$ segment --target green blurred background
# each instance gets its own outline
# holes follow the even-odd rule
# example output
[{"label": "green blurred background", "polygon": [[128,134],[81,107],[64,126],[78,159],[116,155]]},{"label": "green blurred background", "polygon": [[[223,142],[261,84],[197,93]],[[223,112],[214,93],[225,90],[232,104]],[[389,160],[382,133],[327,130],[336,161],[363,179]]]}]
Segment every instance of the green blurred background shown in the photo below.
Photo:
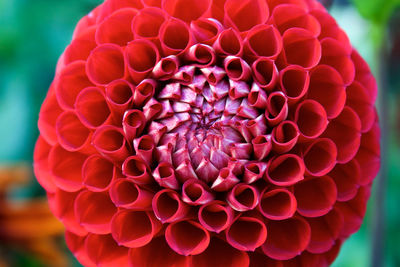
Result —
[{"label": "green blurred background", "polygon": [[[329,8],[331,13],[348,34],[353,44],[370,65],[378,80],[380,92],[378,104],[383,131],[383,161],[381,175],[375,183],[373,192],[362,228],[345,243],[334,265],[338,267],[369,266],[400,266],[400,247],[397,242],[400,241],[400,151],[399,147],[400,111],[400,0],[335,0],[322,2]],[[0,165],[8,165],[23,161],[31,165],[34,143],[38,135],[36,124],[39,110],[53,76],[57,59],[71,39],[73,30],[79,19],[102,1],[96,0],[0,0]],[[44,266],[34,255],[15,248],[8,251],[0,238],[0,253],[7,253],[7,257],[12,259],[12,266]],[[8,198],[27,199],[46,194],[32,178],[30,184],[22,189],[14,190]],[[61,243],[64,252],[68,258],[71,266],[80,266]]]}]

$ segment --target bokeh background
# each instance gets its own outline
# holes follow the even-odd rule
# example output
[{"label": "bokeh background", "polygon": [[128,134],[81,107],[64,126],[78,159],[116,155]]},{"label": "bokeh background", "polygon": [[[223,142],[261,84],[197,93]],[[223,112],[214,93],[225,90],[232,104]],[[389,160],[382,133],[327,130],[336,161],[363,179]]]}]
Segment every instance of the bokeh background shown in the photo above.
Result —
[{"label": "bokeh background", "polygon": [[[62,236],[64,227],[51,216],[46,203],[45,193],[35,180],[32,170],[32,157],[34,145],[38,132],[36,124],[40,107],[54,74],[57,59],[71,39],[73,30],[78,20],[103,0],[0,0],[0,266],[80,266],[67,249]],[[362,228],[346,242],[333,266],[337,267],[380,266],[390,267],[400,266],[400,178],[400,4],[400,0],[321,0],[349,36],[353,44],[370,65],[378,81],[380,93],[377,103],[379,110],[382,129],[382,169],[374,185],[366,216]]]}]

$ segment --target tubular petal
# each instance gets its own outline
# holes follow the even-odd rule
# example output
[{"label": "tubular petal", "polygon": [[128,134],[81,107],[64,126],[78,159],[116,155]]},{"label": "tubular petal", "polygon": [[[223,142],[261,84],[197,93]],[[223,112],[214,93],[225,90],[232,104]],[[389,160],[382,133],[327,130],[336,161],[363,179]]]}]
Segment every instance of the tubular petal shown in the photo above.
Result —
[{"label": "tubular petal", "polygon": [[318,37],[321,31],[321,26],[317,19],[311,15],[307,13],[307,10],[297,5],[293,4],[281,4],[275,8],[271,16],[273,21],[280,33],[284,34],[284,32],[291,28],[301,28],[309,31],[314,35],[312,36]]},{"label": "tubular petal", "polygon": [[217,37],[213,45],[213,47],[217,53],[234,56],[239,56],[242,54],[243,50],[243,42],[238,32],[231,28],[230,28],[220,32],[217,36]]},{"label": "tubular petal", "polygon": [[138,39],[128,43],[125,49],[125,60],[130,74],[133,81],[137,84],[141,82],[151,71],[159,60],[159,53],[157,47],[151,42],[147,40],[143,39]]},{"label": "tubular petal", "polygon": [[117,211],[117,209],[111,201],[107,192],[103,192],[99,193],[87,191],[81,191],[75,200],[74,209],[78,222],[89,232],[99,234],[107,234],[111,232],[111,227],[110,223],[111,219]]},{"label": "tubular petal", "polygon": [[35,176],[39,183],[45,190],[49,192],[54,193],[58,186],[55,185],[53,176],[51,174],[48,162],[48,158],[50,151],[53,148],[46,141],[42,136],[39,136],[38,140],[36,141],[33,158],[34,161],[33,165],[34,171]]},{"label": "tubular petal", "polygon": [[193,21],[190,23],[190,27],[196,40],[199,42],[204,43],[208,45],[212,45],[212,44],[223,29],[223,27],[220,22],[215,19],[211,18],[202,18]]},{"label": "tubular petal", "polygon": [[109,186],[114,178],[116,174],[115,168],[113,164],[109,161],[96,154],[93,154],[86,159],[82,167],[82,173],[83,183],[89,190],[94,191],[102,191],[107,190]]},{"label": "tubular petal", "polygon": [[92,139],[92,144],[100,154],[114,162],[122,163],[129,154],[128,145],[126,140],[124,137],[122,129],[114,126],[109,125],[105,125],[98,128],[95,132]]},{"label": "tubular petal", "polygon": [[317,102],[313,100],[305,100],[297,106],[295,113],[295,122],[297,125],[300,132],[300,140],[302,141],[316,138],[322,134],[325,130],[328,124],[327,116],[325,110],[322,105]]},{"label": "tubular petal", "polygon": [[340,163],[345,163],[351,160],[356,154],[359,149],[361,140],[361,123],[359,118],[355,112],[350,108],[346,106],[338,117],[331,121],[323,135],[331,139],[335,144],[337,148],[337,161]]},{"label": "tubular petal", "polygon": [[276,185],[281,186],[287,186],[292,185],[298,182],[303,179],[303,176],[305,168],[303,160],[298,156],[294,154],[284,154],[275,158],[271,161],[267,167],[266,176],[267,180]]},{"label": "tubular petal", "polygon": [[120,246],[114,240],[111,235],[106,235],[88,234],[88,235],[85,241],[85,249],[88,256],[91,261],[95,263],[95,266],[128,266],[128,250],[126,247]]},{"label": "tubular petal", "polygon": [[247,35],[244,41],[246,49],[247,49],[253,54],[257,57],[265,57],[269,59],[276,59],[280,53],[282,49],[282,40],[280,35],[277,29],[271,25],[258,25],[252,28]]},{"label": "tubular petal", "polygon": [[51,145],[55,145],[57,142],[57,137],[55,127],[56,121],[58,117],[63,111],[60,107],[57,100],[54,88],[54,81],[48,94],[41,107],[39,116],[38,121],[38,127],[41,133],[41,135],[45,140],[45,141]]},{"label": "tubular petal", "polygon": [[278,78],[278,70],[274,63],[274,61],[267,58],[261,57],[258,58],[258,59],[253,62],[252,66],[251,66],[254,78],[256,83],[262,88],[269,91],[270,90],[276,85]]},{"label": "tubular petal", "polygon": [[96,47],[90,54],[87,60],[86,65],[86,72],[88,77],[90,81],[97,85],[105,85],[111,82],[116,79],[123,78],[125,73],[123,50],[120,46],[113,44],[104,44]]},{"label": "tubular petal", "polygon": [[222,201],[215,200],[215,201],[210,202],[201,206],[198,212],[198,216],[199,220],[203,227],[210,231],[218,233],[222,232],[224,230],[231,225],[234,216],[234,212],[232,208],[231,208]]},{"label": "tubular petal", "polygon": [[307,30],[299,28],[289,28],[283,35],[283,43],[285,58],[287,63],[290,64],[299,65],[307,69],[315,67],[319,62],[321,58],[321,45],[319,41],[314,37],[313,33]]},{"label": "tubular petal", "polygon": [[308,98],[313,99],[320,103],[324,108],[327,114],[327,117],[330,119],[337,117],[343,109],[346,101],[346,95],[345,88],[340,75],[336,70],[329,66],[325,65],[319,65],[311,71],[310,81],[310,85],[308,93]]},{"label": "tubular petal", "polygon": [[110,191],[110,197],[113,202],[117,207],[126,208],[132,210],[150,210],[151,208],[152,199],[154,194],[149,191],[142,188],[135,183],[135,182],[130,179],[119,178],[113,181],[111,185]]},{"label": "tubular petal", "polygon": [[57,145],[50,150],[48,161],[49,166],[55,185],[63,190],[70,192],[74,192],[80,190],[82,187],[82,179],[81,170],[84,162],[86,158],[86,156],[78,152],[71,152],[64,150],[61,146]]},{"label": "tubular petal", "polygon": [[337,189],[337,201],[347,201],[353,198],[356,194],[358,190],[361,177],[361,171],[360,164],[354,159],[345,164],[336,164],[335,168],[328,174],[334,181],[336,185]]},{"label": "tubular petal", "polygon": [[259,201],[259,194],[258,190],[254,187],[250,185],[244,184],[236,184],[228,194],[227,199],[228,204],[235,210],[241,212],[250,210],[254,209],[257,205]]},{"label": "tubular petal", "polygon": [[280,154],[281,154],[285,153],[289,151],[296,145],[299,135],[299,130],[297,126],[294,122],[290,121],[283,121],[277,126],[273,129],[272,134],[272,147],[274,151]]},{"label": "tubular petal", "polygon": [[[110,120],[110,116],[111,112],[106,100],[104,93],[100,88],[96,87],[87,87],[79,93],[76,99],[75,106],[76,113],[83,125],[91,129],[97,128],[103,125]],[[96,110],[96,113],[91,111]]]},{"label": "tubular petal", "polygon": [[67,112],[62,113],[57,119],[56,124],[56,132],[60,145],[65,149],[69,151],[77,151],[81,150],[85,153],[86,152],[90,152],[91,149],[93,149],[90,145],[91,135],[91,131],[84,126],[77,117],[74,112]]},{"label": "tubular petal", "polygon": [[292,217],[296,211],[297,207],[297,202],[295,197],[292,192],[286,189],[280,188],[282,189],[274,189],[270,190],[266,189],[261,193],[260,202],[258,208],[262,215],[268,219],[273,220],[283,220],[288,219]]},{"label": "tubular petal", "polygon": [[[173,250],[179,254],[186,256],[191,255],[196,255],[202,253],[208,246],[210,242],[210,237],[209,232],[205,229],[199,223],[192,221],[178,221],[180,222],[175,222],[168,225],[165,232],[165,237],[168,244]],[[186,238],[190,234],[190,239]]]},{"label": "tubular petal", "polygon": [[269,235],[266,241],[262,246],[263,252],[268,256],[273,259],[280,260],[287,260],[292,258],[299,254],[306,249],[310,241],[311,233],[309,224],[303,218],[299,217],[293,217],[289,219],[282,221],[269,221],[266,225],[268,229]]},{"label": "tubular petal", "polygon": [[165,55],[178,55],[186,51],[191,45],[192,39],[191,33],[189,27],[185,23],[177,19],[171,18],[161,26],[160,32],[160,36],[161,46],[162,50]]},{"label": "tubular petal", "polygon": [[75,102],[76,98],[80,91],[86,87],[93,85],[89,80],[85,70],[85,61],[79,60],[73,62],[64,68],[58,77],[55,81],[55,92],[59,105],[64,109],[72,109]]},{"label": "tubular petal", "polygon": [[317,217],[322,216],[328,213],[332,208],[335,203],[337,196],[337,190],[335,184],[332,179],[328,176],[322,176],[324,177],[310,178],[306,179],[299,183],[294,186],[294,194],[298,203],[297,208],[298,212],[304,216],[309,217]]},{"label": "tubular petal", "polygon": [[203,205],[208,203],[212,201],[214,198],[213,194],[209,190],[207,185],[196,179],[190,179],[192,180],[188,180],[183,184],[182,189],[182,200],[190,205]]},{"label": "tubular petal", "polygon": [[190,210],[190,207],[181,200],[176,192],[170,189],[165,189],[158,192],[154,197],[152,201],[152,207],[156,217],[163,223],[169,223],[177,221],[183,219],[187,217]]},{"label": "tubular petal", "polygon": [[113,13],[108,17],[99,25],[95,36],[97,44],[112,43],[116,44],[120,46],[125,46],[128,42],[133,40],[133,34],[131,30],[131,24],[132,20],[138,12],[135,8],[124,8],[118,10]]},{"label": "tubular petal", "polygon": [[157,38],[159,34],[161,26],[165,22],[167,18],[166,13],[161,9],[152,7],[148,7],[140,10],[137,14],[130,25],[132,25],[132,31],[136,39],[144,38],[147,39],[152,40]]},{"label": "tubular petal", "polygon": [[153,238],[161,228],[161,224],[150,212],[138,211],[123,210],[115,214],[111,221],[111,230],[113,238],[117,242],[119,246],[124,246],[129,248],[133,248],[142,247],[150,243]]},{"label": "tubular petal", "polygon": [[265,112],[265,116],[267,120],[267,122],[270,126],[274,126],[278,124],[282,121],[285,120],[288,114],[288,110],[287,97],[281,92],[277,91],[272,93],[268,96],[267,108]]},{"label": "tubular petal", "polygon": [[136,155],[126,158],[122,165],[122,172],[124,175],[130,179],[135,183],[142,184],[147,184],[152,182],[152,179],[149,168],[142,158],[142,157]]},{"label": "tubular petal", "polygon": [[122,80],[115,80],[106,86],[105,95],[106,100],[112,114],[114,122],[115,120],[119,124],[121,123],[124,112],[132,105],[132,101],[134,88],[132,84],[125,80],[121,79]]},{"label": "tubular petal", "polygon": [[339,237],[340,231],[343,226],[343,218],[339,212],[335,209],[332,209],[329,213],[323,216],[315,218],[311,218],[307,219],[308,222],[311,228],[311,238],[307,250],[312,253],[323,253],[329,251],[335,243],[336,239]]},{"label": "tubular petal", "polygon": [[318,138],[313,141],[306,149],[303,155],[303,158],[306,170],[306,174],[309,174],[313,176],[322,176],[326,174],[331,171],[334,167],[336,163],[337,153],[337,149],[335,143],[331,139],[325,138]]},{"label": "tubular petal", "polygon": [[229,25],[237,29],[241,32],[250,30],[254,26],[265,23],[269,17],[269,10],[266,1],[260,0],[247,0],[243,1],[235,0],[226,0],[224,8],[225,12],[225,16],[224,20],[225,24]]},{"label": "tubular petal", "polygon": [[192,256],[192,263],[191,263],[193,267],[206,267],[214,265],[215,266],[237,267],[248,266],[249,264],[249,259],[247,253],[233,248],[230,245],[218,238],[215,237],[211,239],[210,244],[206,250],[201,254]]},{"label": "tubular petal", "polygon": [[292,104],[297,102],[307,93],[310,82],[309,72],[301,66],[295,65],[291,65],[281,70],[279,74],[280,80],[279,80],[282,90],[288,98],[288,104]]},{"label": "tubular petal", "polygon": [[242,251],[253,251],[260,246],[266,241],[267,237],[267,229],[263,221],[253,217],[240,217],[234,221],[226,231],[226,238],[229,244],[234,247]]},{"label": "tubular petal", "polygon": [[[190,258],[178,254],[172,250],[165,240],[164,236],[156,237],[149,243],[145,246],[139,248],[129,249],[129,267],[141,267],[145,266],[150,267],[157,267],[161,266],[170,267],[189,267],[188,263]],[[157,253],[153,252],[157,251]]]},{"label": "tubular petal", "polygon": [[182,20],[186,22],[190,22],[204,16],[207,16],[208,12],[213,1],[211,0],[205,0],[201,1],[193,0],[162,0],[162,6],[170,15]]}]

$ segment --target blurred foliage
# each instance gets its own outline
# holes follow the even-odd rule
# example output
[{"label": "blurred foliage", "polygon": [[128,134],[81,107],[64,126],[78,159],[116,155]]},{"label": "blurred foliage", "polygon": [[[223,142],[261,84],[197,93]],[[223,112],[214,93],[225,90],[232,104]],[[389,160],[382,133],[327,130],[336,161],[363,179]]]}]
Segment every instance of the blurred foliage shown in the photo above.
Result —
[{"label": "blurred foliage", "polygon": [[[32,153],[35,141],[38,135],[37,118],[41,103],[53,78],[57,59],[71,39],[73,30],[79,19],[103,0],[0,0],[0,144],[0,165],[23,161],[32,162]],[[349,35],[352,42],[371,66],[375,73],[379,72],[376,55],[376,47],[383,43],[391,47],[391,59],[389,83],[391,91],[389,106],[389,115],[390,131],[387,137],[389,141],[388,161],[389,169],[386,200],[386,228],[385,237],[387,241],[385,252],[385,266],[391,267],[400,266],[400,248],[397,243],[400,238],[398,227],[400,223],[400,210],[397,206],[400,202],[400,170],[399,165],[400,159],[399,140],[400,98],[399,93],[400,73],[393,70],[400,70],[400,19],[391,28],[387,27],[389,19],[394,11],[400,4],[400,0],[351,0],[355,6],[349,5],[349,0],[335,0],[332,7],[332,14]],[[371,208],[375,199],[371,198],[362,228],[345,243],[334,266],[341,267],[369,266],[371,243],[371,220],[374,215]],[[15,259],[14,266],[44,266],[32,255],[13,248],[9,256]],[[35,196],[44,196],[44,192],[34,180],[25,188],[13,193],[13,197],[28,198]],[[70,266],[79,266],[67,249],[63,249],[70,259]],[[356,10],[365,18],[363,20]]]}]

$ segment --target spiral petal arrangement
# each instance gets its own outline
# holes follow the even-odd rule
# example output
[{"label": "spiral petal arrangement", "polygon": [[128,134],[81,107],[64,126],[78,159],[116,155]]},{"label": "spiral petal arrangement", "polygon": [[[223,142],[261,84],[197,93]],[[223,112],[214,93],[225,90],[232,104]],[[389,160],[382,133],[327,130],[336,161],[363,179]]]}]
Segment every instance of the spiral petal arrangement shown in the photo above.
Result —
[{"label": "spiral petal arrangement", "polygon": [[333,262],[343,242],[361,226],[371,185],[380,165],[378,117],[374,105],[377,93],[376,83],[367,64],[352,47],[346,35],[322,6],[314,0],[107,0],[78,23],[72,41],[59,60],[54,81],[42,106],[38,121],[40,136],[35,147],[34,164],[37,179],[47,192],[52,211],[65,224],[67,245],[84,266],[185,266],[189,267],[216,266],[326,266]]}]

